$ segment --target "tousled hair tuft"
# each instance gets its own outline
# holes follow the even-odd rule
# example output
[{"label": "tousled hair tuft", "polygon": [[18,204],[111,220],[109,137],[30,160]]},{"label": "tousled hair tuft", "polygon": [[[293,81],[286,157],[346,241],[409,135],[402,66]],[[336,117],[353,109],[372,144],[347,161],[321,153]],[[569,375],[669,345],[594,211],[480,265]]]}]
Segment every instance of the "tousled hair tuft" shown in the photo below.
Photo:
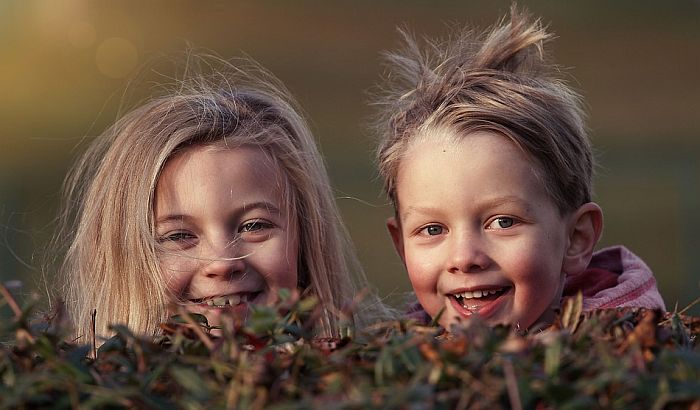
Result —
[{"label": "tousled hair tuft", "polygon": [[526,12],[512,6],[509,19],[504,18],[491,28],[481,33],[471,30],[458,30],[446,40],[425,39],[423,45],[405,28],[400,30],[404,45],[400,50],[385,54],[389,70],[376,102],[379,112],[376,124],[379,137],[377,160],[380,173],[384,180],[387,193],[397,209],[396,178],[401,160],[413,142],[422,138],[427,130],[446,127],[462,137],[477,131],[489,131],[508,137],[530,157],[548,193],[561,212],[571,211],[591,199],[593,164],[592,151],[584,124],[584,116],[579,96],[560,78],[560,71],[547,57],[545,45],[553,36]]}]

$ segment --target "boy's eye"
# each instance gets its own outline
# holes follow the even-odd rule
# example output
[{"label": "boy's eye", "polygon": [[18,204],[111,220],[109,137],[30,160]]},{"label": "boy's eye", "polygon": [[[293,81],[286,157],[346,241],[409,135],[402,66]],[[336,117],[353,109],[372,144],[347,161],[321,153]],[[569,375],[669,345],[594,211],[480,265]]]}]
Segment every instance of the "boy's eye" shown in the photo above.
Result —
[{"label": "boy's eye", "polygon": [[443,227],[439,225],[430,225],[423,228],[422,231],[428,235],[432,236],[439,235],[443,233]]},{"label": "boy's eye", "polygon": [[516,219],[509,217],[500,217],[496,218],[488,224],[487,229],[505,229],[510,228],[516,224]]}]

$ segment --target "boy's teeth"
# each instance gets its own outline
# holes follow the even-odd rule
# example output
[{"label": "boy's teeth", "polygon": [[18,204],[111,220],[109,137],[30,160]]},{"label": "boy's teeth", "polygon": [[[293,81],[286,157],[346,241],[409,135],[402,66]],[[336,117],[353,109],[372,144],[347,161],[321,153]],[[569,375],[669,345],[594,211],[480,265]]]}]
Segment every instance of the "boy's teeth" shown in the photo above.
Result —
[{"label": "boy's teeth", "polygon": [[242,299],[240,295],[233,295],[228,297],[228,301],[229,305],[233,306],[238,305],[241,301]]},{"label": "boy's teeth", "polygon": [[467,291],[460,293],[454,295],[463,299],[468,299],[479,298],[500,292],[503,288],[494,288],[496,289],[483,290]]}]

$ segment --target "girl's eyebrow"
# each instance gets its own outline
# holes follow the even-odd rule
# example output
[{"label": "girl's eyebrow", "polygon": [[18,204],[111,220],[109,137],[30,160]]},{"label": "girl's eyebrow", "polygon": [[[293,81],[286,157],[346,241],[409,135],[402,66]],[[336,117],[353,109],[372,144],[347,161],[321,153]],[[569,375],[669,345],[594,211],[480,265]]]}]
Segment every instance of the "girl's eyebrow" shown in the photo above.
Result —
[{"label": "girl's eyebrow", "polygon": [[[248,203],[244,203],[242,209],[235,213],[242,214],[249,211],[257,209],[261,209],[271,214],[281,214],[280,209],[274,204],[270,202],[266,201],[258,201],[256,202]],[[169,214],[161,217],[156,220],[156,224],[162,224],[172,222],[189,222],[192,218],[191,216],[183,214]]]},{"label": "girl's eyebrow", "polygon": [[190,216],[182,214],[169,214],[171,215],[166,215],[156,220],[156,224],[162,224],[172,222],[186,222],[190,220],[191,218]]},{"label": "girl's eyebrow", "polygon": [[264,201],[257,201],[259,202],[244,203],[243,207],[242,212],[246,212],[255,209],[263,209],[270,213],[277,214],[281,214],[280,209],[274,204],[270,202]]}]

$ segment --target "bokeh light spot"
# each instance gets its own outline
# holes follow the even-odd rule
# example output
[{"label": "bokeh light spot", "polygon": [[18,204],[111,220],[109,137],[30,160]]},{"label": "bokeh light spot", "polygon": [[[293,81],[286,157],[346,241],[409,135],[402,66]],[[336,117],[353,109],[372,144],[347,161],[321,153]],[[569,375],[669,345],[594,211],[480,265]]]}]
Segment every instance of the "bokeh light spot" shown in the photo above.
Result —
[{"label": "bokeh light spot", "polygon": [[128,40],[123,38],[115,37],[104,40],[99,46],[96,51],[96,63],[99,70],[103,75],[113,78],[122,78],[126,76],[136,67],[138,60],[138,51],[134,45]]}]

